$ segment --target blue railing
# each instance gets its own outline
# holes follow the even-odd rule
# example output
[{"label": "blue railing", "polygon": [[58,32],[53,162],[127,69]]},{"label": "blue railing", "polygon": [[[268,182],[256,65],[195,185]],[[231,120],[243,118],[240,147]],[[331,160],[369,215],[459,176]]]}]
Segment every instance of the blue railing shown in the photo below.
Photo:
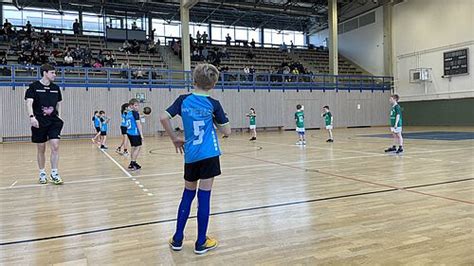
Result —
[{"label": "blue railing", "polygon": [[[384,76],[350,75],[329,75],[325,74],[303,75],[260,73],[249,74],[233,72],[221,72],[220,77],[215,89],[226,90],[265,90],[269,91],[276,90],[280,91],[291,90],[304,90],[308,91],[319,90],[324,91],[328,90],[361,91],[386,91],[391,89],[393,78]],[[181,71],[162,69],[136,68],[94,68],[72,67],[57,67],[55,83],[64,88],[95,88],[99,87],[111,89],[118,88],[126,88],[130,90],[134,88],[163,89],[171,90],[176,89],[192,90],[192,75],[190,71]],[[0,86],[9,86],[13,88],[27,86],[32,82],[40,79],[39,66],[11,65],[0,66]],[[137,79],[135,75],[138,70],[143,71],[143,77]]]}]

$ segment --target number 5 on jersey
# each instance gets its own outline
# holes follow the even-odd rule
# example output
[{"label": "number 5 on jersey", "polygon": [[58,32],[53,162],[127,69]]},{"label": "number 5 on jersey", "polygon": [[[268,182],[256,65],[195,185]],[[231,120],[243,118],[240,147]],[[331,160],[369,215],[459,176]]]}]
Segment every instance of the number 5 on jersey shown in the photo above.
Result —
[{"label": "number 5 on jersey", "polygon": [[203,142],[204,130],[201,128],[205,125],[204,121],[193,121],[194,135],[199,138],[198,139],[193,141],[193,145],[199,145]]}]

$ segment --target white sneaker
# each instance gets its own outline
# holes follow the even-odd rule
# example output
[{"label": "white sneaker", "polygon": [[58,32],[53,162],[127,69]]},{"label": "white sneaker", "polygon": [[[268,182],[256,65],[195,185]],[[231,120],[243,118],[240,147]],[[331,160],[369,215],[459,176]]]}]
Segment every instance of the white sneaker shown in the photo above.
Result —
[{"label": "white sneaker", "polygon": [[47,174],[45,172],[41,172],[39,175],[39,183],[42,184],[47,184],[48,180],[47,179]]},{"label": "white sneaker", "polygon": [[306,141],[302,141],[304,142],[301,144],[306,145]]},{"label": "white sneaker", "polygon": [[302,145],[302,142],[301,141],[297,141],[296,144],[297,145]]}]

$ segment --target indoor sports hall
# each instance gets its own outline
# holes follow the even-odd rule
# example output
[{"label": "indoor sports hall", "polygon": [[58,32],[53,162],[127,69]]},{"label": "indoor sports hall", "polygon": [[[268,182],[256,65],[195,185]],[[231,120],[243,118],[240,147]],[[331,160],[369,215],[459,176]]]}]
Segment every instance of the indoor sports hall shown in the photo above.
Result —
[{"label": "indoor sports hall", "polygon": [[0,2],[0,180],[0,265],[404,265],[473,265],[474,259],[474,80],[472,72],[474,43],[474,0],[245,0],[241,1],[167,0],[118,0],[62,1],[18,0]]}]

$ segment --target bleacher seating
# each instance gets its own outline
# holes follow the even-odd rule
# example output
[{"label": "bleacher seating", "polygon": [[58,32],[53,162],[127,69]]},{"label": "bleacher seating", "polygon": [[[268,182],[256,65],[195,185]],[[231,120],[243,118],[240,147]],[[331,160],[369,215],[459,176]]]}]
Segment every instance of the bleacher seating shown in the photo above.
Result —
[{"label": "bleacher seating", "polygon": [[[250,48],[241,46],[225,46],[230,55],[230,59],[223,59],[221,62],[221,66],[228,66],[230,72],[242,72],[245,66],[249,67],[253,66],[257,72],[263,72],[267,73],[271,72],[278,67],[284,62],[298,61],[305,67],[310,70],[315,74],[329,74],[329,56],[327,51],[303,49],[295,49],[293,53],[282,52],[277,48],[266,48],[258,47],[251,49],[255,55],[255,59],[249,59],[245,56]],[[339,56],[339,74],[356,75],[361,75],[365,72],[341,56]],[[225,47],[223,45],[209,45],[208,49]],[[192,61],[192,67],[201,62],[198,61]]]},{"label": "bleacher seating", "polygon": [[[128,54],[117,49],[120,44],[111,45],[111,43],[105,43],[103,37],[80,35],[79,36],[64,34],[56,34],[60,39],[59,51],[64,51],[67,46],[73,48],[86,46],[90,48],[94,59],[97,56],[100,50],[107,51],[111,51],[116,60],[114,66],[119,68],[121,64],[125,62],[132,68],[136,67],[149,68],[167,68],[166,64],[160,54],[156,53],[153,55],[149,53],[142,47],[140,54]],[[18,56],[8,52],[7,53],[6,57],[9,64],[17,64]],[[7,51],[11,48],[9,42],[0,42],[0,50]],[[61,65],[63,61],[63,57],[56,58],[58,64]],[[76,66],[80,66],[77,62]]]}]

